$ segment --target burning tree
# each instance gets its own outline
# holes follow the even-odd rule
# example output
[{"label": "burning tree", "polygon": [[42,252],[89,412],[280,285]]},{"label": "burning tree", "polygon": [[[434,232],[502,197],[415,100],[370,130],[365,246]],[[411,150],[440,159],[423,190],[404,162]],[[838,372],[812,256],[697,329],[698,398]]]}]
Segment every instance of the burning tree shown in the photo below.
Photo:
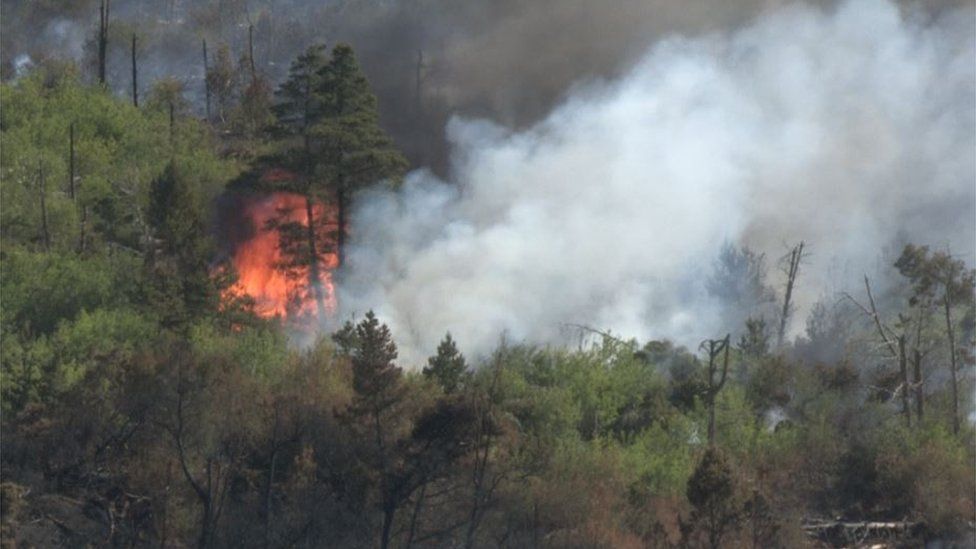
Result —
[{"label": "burning tree", "polygon": [[[380,180],[396,181],[406,168],[406,161],[379,127],[376,100],[348,45],[334,47],[331,60],[325,59],[325,46],[317,45],[309,48],[292,63],[287,81],[277,91],[278,102],[274,109],[282,134],[282,150],[271,160],[296,173],[296,177],[281,185],[281,189],[301,194],[305,200],[305,223],[282,218],[271,223],[272,227],[278,231],[282,258],[278,266],[290,273],[306,272],[320,318],[326,313],[326,297],[323,290],[323,271],[342,264],[349,200],[355,191]],[[323,215],[316,215],[316,204],[335,204],[337,219],[331,232]],[[336,254],[336,265],[323,265],[323,255]]]}]

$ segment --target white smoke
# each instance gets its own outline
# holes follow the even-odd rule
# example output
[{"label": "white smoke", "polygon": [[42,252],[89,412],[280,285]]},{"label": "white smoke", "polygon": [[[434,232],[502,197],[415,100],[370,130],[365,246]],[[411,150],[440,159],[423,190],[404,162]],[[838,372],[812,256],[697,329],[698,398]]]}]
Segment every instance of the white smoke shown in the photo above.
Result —
[{"label": "white smoke", "polygon": [[917,22],[888,0],[852,0],[829,11],[802,5],[780,7],[741,31],[696,39],[672,38],[659,42],[622,81],[585,84],[535,128],[515,134],[486,121],[454,120],[448,129],[455,149],[452,186],[423,171],[411,173],[401,191],[361,196],[353,220],[352,239],[339,298],[345,317],[371,308],[390,324],[408,367],[432,352],[447,330],[469,354],[487,353],[502,337],[546,344],[566,341],[566,323],[583,324],[642,339],[668,337],[688,344],[724,331],[704,284],[721,245],[728,239],[778,257],[787,242],[805,240],[813,253],[801,272],[798,319],[825,287],[846,284],[829,265],[842,265],[853,277],[869,268],[882,248],[900,239],[954,248],[971,262],[976,228],[976,100],[972,7],[934,22]]}]

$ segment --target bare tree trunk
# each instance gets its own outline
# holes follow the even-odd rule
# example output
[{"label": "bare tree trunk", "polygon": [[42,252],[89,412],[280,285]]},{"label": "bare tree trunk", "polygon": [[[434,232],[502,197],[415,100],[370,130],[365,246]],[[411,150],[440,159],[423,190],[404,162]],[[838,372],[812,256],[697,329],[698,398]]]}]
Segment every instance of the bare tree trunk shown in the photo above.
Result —
[{"label": "bare tree trunk", "polygon": [[913,363],[914,377],[916,410],[918,422],[921,422],[923,417],[924,407],[924,397],[923,382],[921,370],[922,355],[918,349],[914,350]]},{"label": "bare tree trunk", "polygon": [[106,67],[107,47],[109,20],[110,4],[110,0],[102,0],[100,7],[100,21],[98,43],[98,76],[100,84],[106,84]]},{"label": "bare tree trunk", "polygon": [[207,43],[205,38],[202,43],[203,47],[203,57],[204,75],[206,119],[208,123],[211,121],[211,92],[208,75],[209,75],[209,70],[207,48]]},{"label": "bare tree trunk", "polygon": [[[708,387],[705,394],[705,402],[708,409],[708,446],[714,446],[715,432],[715,402],[717,394],[721,391],[727,378],[729,359],[730,334],[720,340],[707,340],[701,344],[700,348],[707,350],[709,358],[708,367]],[[714,379],[718,368],[716,360],[724,351],[724,355],[721,376],[718,380]]]},{"label": "bare tree trunk", "polygon": [[954,331],[951,316],[951,303],[949,295],[949,289],[945,288],[944,308],[949,348],[951,375],[951,383],[953,403],[952,413],[953,413],[952,421],[953,433],[958,434],[960,428],[959,415],[959,408],[958,385],[956,360]]},{"label": "bare tree trunk", "polygon": [[253,32],[254,28],[253,25],[249,25],[248,30],[248,52],[249,66],[251,75],[251,79],[252,83],[256,80],[256,69],[254,56],[253,37]]},{"label": "bare tree trunk", "polygon": [[787,277],[787,283],[777,336],[777,346],[781,347],[784,340],[786,326],[791,312],[791,300],[800,262],[802,258],[802,254],[804,243],[801,241],[798,245],[793,248],[789,254],[788,263],[786,271]]},{"label": "bare tree trunk", "polygon": [[908,374],[905,336],[903,335],[898,337],[899,362],[901,381],[901,389],[902,411],[907,426],[911,427],[911,413],[909,401],[910,384]]},{"label": "bare tree trunk", "polygon": [[137,45],[137,39],[135,33],[133,33],[131,39],[131,63],[132,85],[132,98],[134,107],[138,108],[138,92],[137,69],[136,53]]},{"label": "bare tree trunk", "polygon": [[416,111],[419,116],[422,112],[423,105],[422,100],[422,73],[424,65],[423,51],[418,49],[415,71],[415,91]]}]

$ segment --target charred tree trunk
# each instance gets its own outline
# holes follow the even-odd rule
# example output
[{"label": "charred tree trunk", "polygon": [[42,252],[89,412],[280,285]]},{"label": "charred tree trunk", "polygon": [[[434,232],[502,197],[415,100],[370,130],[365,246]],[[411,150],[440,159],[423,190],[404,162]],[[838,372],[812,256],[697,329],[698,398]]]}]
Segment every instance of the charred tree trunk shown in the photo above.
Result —
[{"label": "charred tree trunk", "polygon": [[911,413],[909,399],[910,386],[908,374],[906,348],[905,336],[903,335],[898,338],[899,363],[901,382],[901,390],[902,412],[907,426],[911,427]]},{"label": "charred tree trunk", "polygon": [[206,119],[208,123],[211,121],[211,92],[209,80],[209,67],[207,49],[207,43],[205,39],[202,41],[203,51],[204,81],[205,89],[205,109]]},{"label": "charred tree trunk", "polygon": [[253,32],[254,28],[253,25],[249,25],[248,30],[248,58],[252,84],[256,79],[256,68],[254,56],[253,37]]},{"label": "charred tree trunk", "polygon": [[954,434],[958,434],[960,428],[959,415],[959,403],[958,386],[954,331],[951,316],[951,302],[949,294],[950,292],[947,286],[943,300],[949,349],[952,397],[952,425]]},{"label": "charred tree trunk", "polygon": [[418,49],[415,71],[415,93],[416,109],[418,116],[422,113],[423,108],[422,97],[422,80],[424,64],[423,51]]},{"label": "charred tree trunk", "polygon": [[801,241],[798,245],[793,248],[789,254],[786,269],[787,279],[787,283],[777,336],[777,346],[781,347],[784,340],[786,327],[791,311],[791,300],[800,262],[802,258],[802,254],[804,243]]},{"label": "charred tree trunk", "polygon": [[139,108],[138,98],[137,64],[136,56],[137,40],[135,33],[133,33],[131,39],[131,63],[132,85],[132,98],[134,107]]},{"label": "charred tree trunk", "polygon": [[98,78],[100,84],[106,84],[106,66],[107,48],[110,0],[102,0],[100,4],[100,20],[98,42]]}]

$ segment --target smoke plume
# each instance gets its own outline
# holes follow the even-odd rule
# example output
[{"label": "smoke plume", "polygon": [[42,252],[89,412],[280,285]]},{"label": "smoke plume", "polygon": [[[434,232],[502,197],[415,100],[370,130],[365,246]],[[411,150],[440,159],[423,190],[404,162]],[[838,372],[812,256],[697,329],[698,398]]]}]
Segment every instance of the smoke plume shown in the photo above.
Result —
[{"label": "smoke plume", "polygon": [[690,38],[675,36],[657,42],[622,78],[581,84],[540,122],[517,132],[479,118],[452,118],[447,129],[453,153],[449,185],[427,171],[413,171],[400,191],[360,196],[352,230],[353,243],[340,279],[339,302],[346,318],[372,308],[390,324],[409,364],[430,353],[448,329],[469,354],[486,353],[503,335],[511,340],[544,343],[567,341],[567,324],[583,324],[642,339],[669,337],[688,345],[739,327],[722,325],[719,305],[706,291],[706,281],[723,242],[735,242],[778,258],[790,243],[805,240],[811,253],[802,268],[796,296],[799,320],[816,299],[832,289],[853,287],[861,273],[872,270],[882,248],[909,241],[948,247],[971,262],[976,228],[976,141],[973,9],[967,6],[930,19],[885,0],[852,0],[832,8],[795,4],[771,9],[740,30]]}]

